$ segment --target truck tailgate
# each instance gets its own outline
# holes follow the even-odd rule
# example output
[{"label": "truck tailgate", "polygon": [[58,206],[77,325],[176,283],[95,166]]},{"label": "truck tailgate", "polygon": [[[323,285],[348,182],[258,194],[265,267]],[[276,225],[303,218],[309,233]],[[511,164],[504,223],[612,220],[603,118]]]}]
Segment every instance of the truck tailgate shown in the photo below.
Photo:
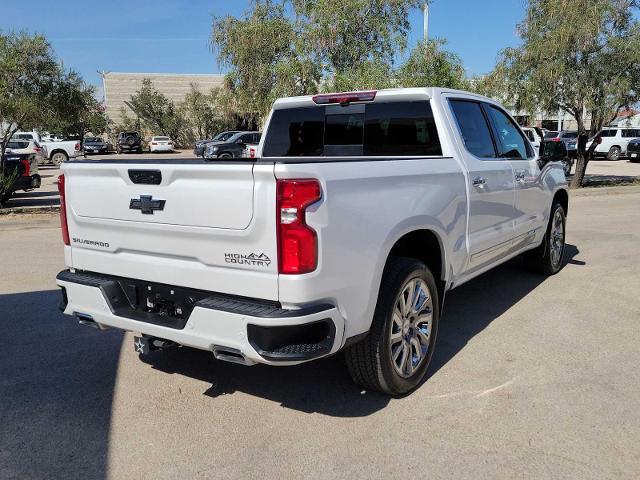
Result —
[{"label": "truck tailgate", "polygon": [[257,298],[277,299],[277,280],[275,209],[275,182],[272,165],[257,167],[251,162],[214,162],[174,160],[170,161],[130,163],[102,161],[69,162],[63,166],[66,188],[66,204],[71,244],[71,257],[74,268],[84,270]]}]

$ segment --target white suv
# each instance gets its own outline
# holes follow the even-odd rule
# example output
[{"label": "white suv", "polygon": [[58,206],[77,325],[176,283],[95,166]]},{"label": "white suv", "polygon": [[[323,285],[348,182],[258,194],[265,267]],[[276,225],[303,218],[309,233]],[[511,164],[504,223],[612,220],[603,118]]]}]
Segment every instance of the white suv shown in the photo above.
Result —
[{"label": "white suv", "polygon": [[[605,156],[609,160],[618,160],[623,156],[627,156],[627,147],[630,141],[636,138],[640,138],[640,128],[606,127],[601,133],[602,142],[594,149],[594,156]],[[591,145],[591,141],[587,144],[587,148]]]},{"label": "white suv", "polygon": [[76,160],[63,163],[60,181],[62,228],[67,269],[58,274],[57,283],[63,290],[62,310],[85,325],[141,332],[134,345],[141,355],[172,343],[211,351],[217,359],[244,364],[292,365],[344,351],[352,378],[367,388],[402,396],[422,383],[432,356],[445,293],[511,258],[524,253],[527,265],[539,272],[552,275],[561,269],[569,194],[560,156],[539,158],[520,128],[502,107],[490,99],[466,92],[434,88],[412,88],[297,97],[276,100],[255,158],[216,159]]}]

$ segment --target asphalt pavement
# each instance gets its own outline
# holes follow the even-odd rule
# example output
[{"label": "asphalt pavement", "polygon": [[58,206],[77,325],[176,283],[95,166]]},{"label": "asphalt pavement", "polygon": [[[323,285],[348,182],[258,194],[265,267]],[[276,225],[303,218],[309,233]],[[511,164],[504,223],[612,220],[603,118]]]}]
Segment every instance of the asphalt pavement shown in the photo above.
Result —
[{"label": "asphalt pavement", "polygon": [[58,221],[53,215],[2,216],[0,225],[0,309],[3,343],[0,352],[0,479],[84,478],[103,479],[226,478],[230,479],[335,478],[381,479],[396,478],[460,479],[505,478],[637,479],[640,475],[640,320],[638,248],[640,239],[640,187],[624,187],[577,195],[570,200],[566,265],[558,275],[548,278],[525,272],[517,258],[448,294],[429,379],[419,390],[400,400],[361,390],[352,383],[339,356],[296,367],[246,367],[215,361],[210,353],[183,348],[154,353],[141,360],[134,352],[131,334],[85,328],[57,311],[60,294],[53,279],[64,266]]}]

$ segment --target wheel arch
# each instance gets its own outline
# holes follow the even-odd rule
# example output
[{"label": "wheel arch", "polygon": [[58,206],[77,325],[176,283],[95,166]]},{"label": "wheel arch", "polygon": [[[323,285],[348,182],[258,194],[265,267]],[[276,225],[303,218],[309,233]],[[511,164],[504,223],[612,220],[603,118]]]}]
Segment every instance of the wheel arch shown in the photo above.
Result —
[{"label": "wheel arch", "polygon": [[67,153],[64,149],[58,148],[57,148],[50,152],[50,157],[53,157],[55,154],[60,153],[64,154],[68,159],[68,155]]},{"label": "wheel arch", "polygon": [[554,195],[552,203],[559,203],[564,208],[565,216],[568,216],[569,197],[567,189],[559,189]]},{"label": "wheel arch", "polygon": [[423,262],[428,266],[436,280],[441,306],[444,299],[444,295],[446,287],[447,268],[446,265],[447,256],[441,236],[436,232],[429,228],[418,228],[405,233],[395,241],[388,253],[385,263],[385,268],[390,258],[397,256],[417,259]]}]

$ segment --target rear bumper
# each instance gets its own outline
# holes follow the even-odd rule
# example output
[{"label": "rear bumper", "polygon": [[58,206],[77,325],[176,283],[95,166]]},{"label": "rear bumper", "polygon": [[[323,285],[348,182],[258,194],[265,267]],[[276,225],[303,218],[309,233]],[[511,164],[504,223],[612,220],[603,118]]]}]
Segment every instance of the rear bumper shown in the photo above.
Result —
[{"label": "rear bumper", "polygon": [[57,276],[57,283],[63,290],[60,308],[65,314],[74,316],[83,324],[94,322],[100,329],[109,327],[136,332],[174,342],[182,345],[215,352],[234,351],[242,355],[247,365],[258,363],[274,365],[292,365],[315,359],[335,353],[342,345],[344,330],[344,320],[336,308],[329,304],[304,306],[298,309],[284,309],[272,302],[214,294],[198,299],[187,319],[179,325],[170,326],[166,319],[154,319],[152,314],[137,312],[117,298],[116,278],[98,274],[63,271]]},{"label": "rear bumper", "polygon": [[33,189],[40,188],[41,184],[41,179],[40,175],[36,174],[26,177],[22,176],[17,178],[9,190],[13,191],[24,190],[29,190]]}]

